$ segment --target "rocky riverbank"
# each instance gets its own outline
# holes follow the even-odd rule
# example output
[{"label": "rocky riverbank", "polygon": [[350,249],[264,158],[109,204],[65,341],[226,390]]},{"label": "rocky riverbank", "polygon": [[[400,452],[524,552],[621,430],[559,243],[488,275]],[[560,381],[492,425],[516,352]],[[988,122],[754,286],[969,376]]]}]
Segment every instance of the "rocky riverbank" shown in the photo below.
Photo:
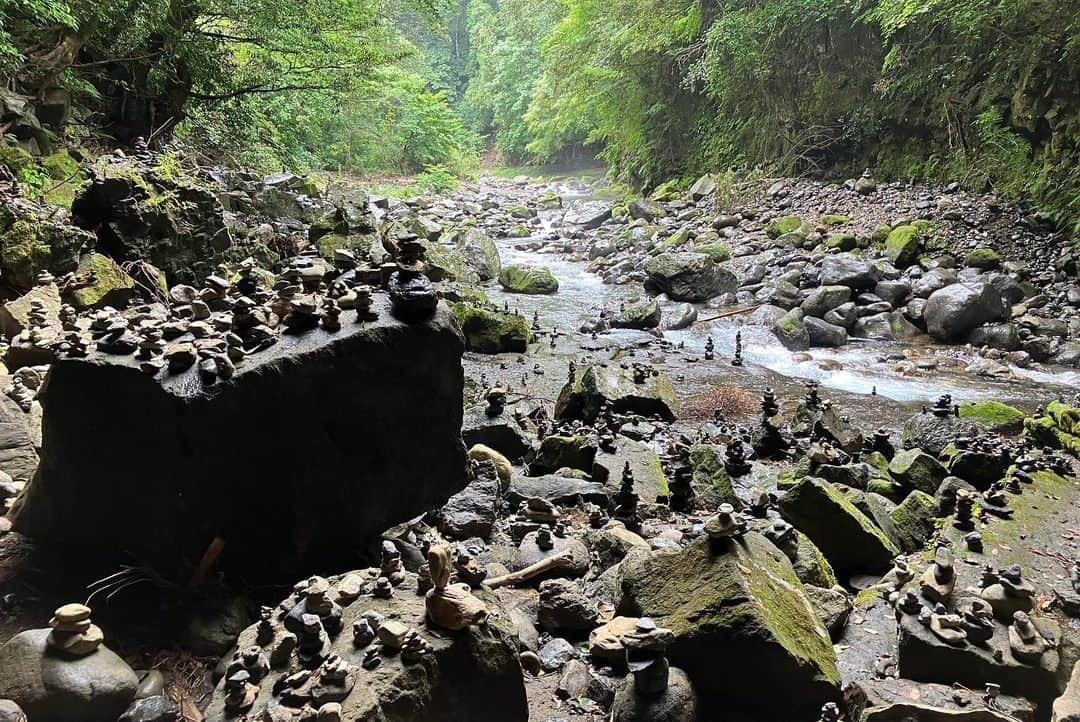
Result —
[{"label": "rocky riverbank", "polygon": [[1077,647],[1080,411],[1071,404],[1080,303],[1071,244],[1036,216],[987,196],[855,179],[837,186],[793,179],[746,186],[720,176],[644,198],[604,200],[605,188],[578,180],[482,179],[446,196],[374,197],[285,175],[262,178],[233,171],[167,172],[155,155],[100,159],[67,216],[5,189],[4,250],[34,230],[27,255],[0,254],[10,299],[0,312],[7,338],[0,495],[13,512],[0,519],[1,692],[35,721],[310,720],[696,720],[1074,720],[1080,683],[1071,683]]}]

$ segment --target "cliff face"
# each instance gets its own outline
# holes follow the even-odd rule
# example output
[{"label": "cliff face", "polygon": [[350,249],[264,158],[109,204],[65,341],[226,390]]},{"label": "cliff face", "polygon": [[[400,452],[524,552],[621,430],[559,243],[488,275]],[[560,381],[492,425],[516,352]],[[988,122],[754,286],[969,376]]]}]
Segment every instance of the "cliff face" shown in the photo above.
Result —
[{"label": "cliff face", "polygon": [[363,326],[347,324],[335,335],[317,329],[299,337],[283,337],[279,344],[242,364],[233,378],[205,388],[194,369],[159,381],[140,372],[133,358],[93,355],[88,359],[56,362],[39,397],[44,409],[42,461],[15,514],[16,528],[42,542],[116,555],[128,554],[166,574],[188,572],[216,536],[226,540],[221,563],[226,569],[242,564],[246,577],[279,577],[298,567],[305,573],[355,559],[356,551],[389,526],[437,506],[465,486],[467,465],[460,433],[462,418],[462,338],[450,314],[442,307],[430,322],[407,325],[397,322],[383,309],[380,320]]}]

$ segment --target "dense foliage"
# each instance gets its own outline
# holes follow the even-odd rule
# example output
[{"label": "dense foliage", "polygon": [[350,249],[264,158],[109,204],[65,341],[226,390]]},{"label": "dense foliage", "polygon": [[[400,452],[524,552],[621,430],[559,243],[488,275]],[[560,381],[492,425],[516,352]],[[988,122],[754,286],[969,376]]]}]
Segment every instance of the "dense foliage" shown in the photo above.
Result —
[{"label": "dense foliage", "polygon": [[953,180],[1037,198],[1065,219],[1080,218],[1080,77],[1080,6],[1072,0],[415,0],[305,0],[0,0],[0,72],[12,87],[33,96],[61,88],[75,94],[76,130],[101,132],[126,143],[140,136],[164,143],[175,137],[206,152],[267,166],[340,168],[364,172],[461,172],[485,146],[502,162],[558,161],[585,148],[597,150],[617,177],[642,187],[718,169],[763,167],[774,172],[856,173],[869,165],[880,176]]}]

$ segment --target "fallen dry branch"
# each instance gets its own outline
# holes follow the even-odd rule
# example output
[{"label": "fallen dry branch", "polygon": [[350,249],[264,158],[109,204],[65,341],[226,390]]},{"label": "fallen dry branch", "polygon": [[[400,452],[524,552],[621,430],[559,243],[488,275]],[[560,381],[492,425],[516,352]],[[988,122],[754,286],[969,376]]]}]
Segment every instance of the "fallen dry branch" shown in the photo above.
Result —
[{"label": "fallen dry branch", "polygon": [[572,552],[567,550],[542,560],[519,571],[485,580],[484,585],[492,589],[519,584],[549,571],[562,568],[569,565],[572,561]]}]

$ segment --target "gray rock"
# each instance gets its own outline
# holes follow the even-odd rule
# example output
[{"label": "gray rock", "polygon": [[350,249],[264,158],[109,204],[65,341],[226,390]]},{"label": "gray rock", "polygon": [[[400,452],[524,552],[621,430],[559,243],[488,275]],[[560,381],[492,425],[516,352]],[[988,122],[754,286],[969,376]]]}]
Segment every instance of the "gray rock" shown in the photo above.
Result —
[{"label": "gray rock", "polygon": [[663,325],[666,330],[680,330],[690,327],[698,319],[698,312],[695,306],[688,303],[684,303],[676,306],[668,313]]},{"label": "gray rock", "polygon": [[636,693],[633,674],[627,676],[616,694],[612,707],[611,722],[697,722],[699,717],[697,696],[688,676],[680,669],[673,667],[669,670],[668,689],[659,696],[644,696]]},{"label": "gray rock", "polygon": [[880,270],[870,262],[859,259],[850,254],[843,253],[828,256],[822,261],[820,273],[820,282],[823,286],[832,285],[842,285],[858,290],[873,289],[882,276]]},{"label": "gray rock", "polygon": [[851,297],[851,290],[848,286],[838,285],[825,285],[812,290],[801,304],[801,309],[806,316],[821,318],[828,312],[848,301]]},{"label": "gray rock", "polygon": [[495,416],[487,414],[487,406],[484,404],[472,407],[465,412],[461,434],[466,447],[471,448],[477,444],[482,444],[499,452],[512,462],[518,462],[531,447],[531,442],[511,413],[507,411]]},{"label": "gray rock", "polygon": [[58,657],[48,649],[46,641],[51,629],[36,629],[18,633],[0,648],[0,696],[16,703],[31,720],[45,722],[115,722],[133,700],[138,684],[136,674],[124,661],[105,646],[82,658],[72,659]]},{"label": "gray rock", "polygon": [[847,330],[843,327],[829,323],[819,318],[807,317],[803,321],[809,336],[809,346],[814,347],[840,347],[847,343],[848,337]]},{"label": "gray rock", "polygon": [[790,350],[804,350],[810,347],[811,340],[808,328],[805,323],[802,310],[797,308],[791,310],[776,322],[773,328],[774,333],[784,346]]},{"label": "gray rock", "polygon": [[545,671],[552,672],[560,669],[570,661],[578,657],[578,653],[571,643],[560,637],[555,637],[543,646],[538,653],[542,667]]},{"label": "gray rock", "polygon": [[612,205],[606,201],[590,200],[576,200],[570,203],[563,220],[566,225],[575,226],[585,230],[589,230],[598,228],[611,217]]},{"label": "gray rock", "polygon": [[461,491],[451,497],[438,513],[439,530],[451,540],[464,540],[476,537],[486,539],[490,537],[496,520],[500,497],[500,482],[494,466],[490,461],[481,465],[477,478],[472,481]]},{"label": "gray rock", "polygon": [[507,502],[514,508],[526,499],[535,497],[544,499],[555,504],[572,506],[582,503],[594,503],[606,508],[610,500],[604,485],[589,480],[553,475],[543,475],[534,477],[515,476],[506,492]]},{"label": "gray rock", "polygon": [[551,579],[541,582],[539,587],[540,601],[538,615],[539,627],[550,633],[565,633],[588,632],[597,626],[598,611],[595,604],[585,597],[577,583],[565,579]]},{"label": "gray rock", "polygon": [[651,298],[634,303],[628,304],[615,314],[611,321],[611,325],[616,328],[624,328],[644,330],[658,327],[661,320],[661,309],[657,298]]},{"label": "gray rock", "polygon": [[735,292],[739,284],[736,275],[706,254],[690,252],[665,253],[649,258],[644,265],[644,270],[648,274],[645,283],[646,290],[657,293],[665,293],[674,301],[685,301],[699,304],[722,294]]},{"label": "gray rock", "polygon": [[1008,317],[1008,309],[996,288],[992,285],[981,283],[957,283],[937,291],[928,298],[924,313],[928,332],[939,341],[954,341],[962,339],[975,328],[983,323],[1004,320]]},{"label": "gray rock", "polygon": [[154,696],[136,700],[121,716],[117,722],[177,722],[180,714],[180,709],[178,705],[167,698],[162,696]]}]

